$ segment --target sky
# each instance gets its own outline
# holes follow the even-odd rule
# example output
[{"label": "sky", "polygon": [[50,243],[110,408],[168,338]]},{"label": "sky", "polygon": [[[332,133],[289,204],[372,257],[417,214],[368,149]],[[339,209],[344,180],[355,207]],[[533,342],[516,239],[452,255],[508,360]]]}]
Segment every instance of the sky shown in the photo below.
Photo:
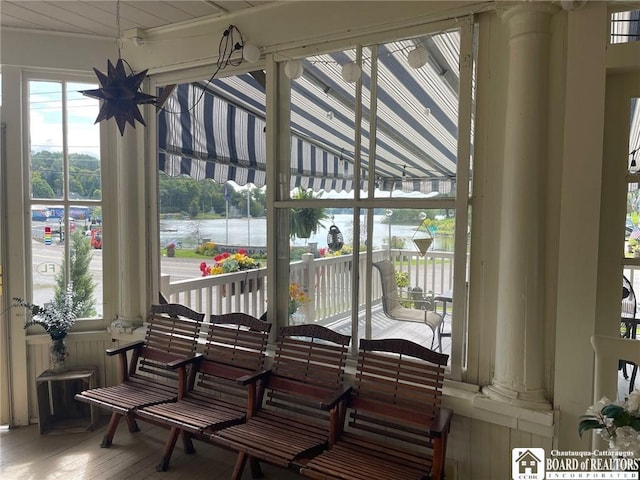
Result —
[{"label": "sky", "polygon": [[[36,151],[46,150],[53,151],[62,151],[62,83],[48,81],[30,81],[29,85],[30,95],[30,128],[31,150]],[[94,125],[99,109],[99,104],[98,100],[83,96],[79,91],[85,89],[97,88],[97,85],[89,84],[67,83],[68,124],[68,145],[69,153],[87,153],[99,159],[99,125]]]}]

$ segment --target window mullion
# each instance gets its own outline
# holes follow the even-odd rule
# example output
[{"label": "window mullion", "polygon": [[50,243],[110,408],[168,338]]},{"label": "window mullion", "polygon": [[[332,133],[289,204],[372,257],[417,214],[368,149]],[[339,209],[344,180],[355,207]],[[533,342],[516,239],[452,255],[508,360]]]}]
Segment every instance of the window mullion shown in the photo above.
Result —
[{"label": "window mullion", "polygon": [[463,355],[466,350],[465,340],[467,327],[466,317],[467,313],[467,282],[468,222],[470,163],[472,136],[472,116],[473,102],[472,98],[474,58],[473,53],[473,34],[474,28],[473,17],[469,17],[461,28],[460,49],[460,59],[459,102],[456,189],[455,205],[456,209],[454,260],[454,305],[452,322],[451,374],[453,379],[460,380],[462,376]]}]

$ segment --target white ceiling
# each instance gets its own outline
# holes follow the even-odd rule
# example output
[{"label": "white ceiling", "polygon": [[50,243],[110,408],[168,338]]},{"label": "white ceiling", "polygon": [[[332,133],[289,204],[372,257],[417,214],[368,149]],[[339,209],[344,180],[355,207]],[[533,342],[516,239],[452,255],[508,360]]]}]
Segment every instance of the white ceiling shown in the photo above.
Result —
[{"label": "white ceiling", "polygon": [[[21,0],[0,0],[0,27],[8,27],[33,30],[42,30],[86,34],[113,38],[117,38],[116,0],[45,0],[41,1]],[[271,2],[268,0],[223,0],[219,1],[199,0],[177,0],[167,1],[145,0],[132,1],[120,0],[120,32],[136,27],[144,29],[163,26],[209,16],[215,17]]]}]

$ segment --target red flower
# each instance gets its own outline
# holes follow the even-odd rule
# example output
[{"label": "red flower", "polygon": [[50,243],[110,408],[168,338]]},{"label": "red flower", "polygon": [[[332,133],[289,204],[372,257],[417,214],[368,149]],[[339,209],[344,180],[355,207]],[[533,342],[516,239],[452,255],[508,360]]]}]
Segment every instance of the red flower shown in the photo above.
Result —
[{"label": "red flower", "polygon": [[239,248],[241,249],[238,249],[238,253],[242,255],[247,255],[247,250],[243,248]]},{"label": "red flower", "polygon": [[222,255],[225,260],[227,258],[231,255],[227,252],[224,252]]},{"label": "red flower", "polygon": [[214,256],[214,261],[218,263],[222,261],[225,257],[221,254]]}]

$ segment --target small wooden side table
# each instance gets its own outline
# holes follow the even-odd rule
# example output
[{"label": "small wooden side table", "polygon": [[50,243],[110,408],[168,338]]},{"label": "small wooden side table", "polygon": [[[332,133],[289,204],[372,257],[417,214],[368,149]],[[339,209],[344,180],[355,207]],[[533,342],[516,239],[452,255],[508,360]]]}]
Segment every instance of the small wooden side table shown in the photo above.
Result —
[{"label": "small wooden side table", "polygon": [[[36,385],[38,408],[39,430],[41,434],[51,430],[62,428],[67,431],[71,429],[93,430],[99,417],[99,413],[97,407],[84,404],[74,399],[75,394],[87,389],[95,388],[95,369],[77,369],[59,373],[46,370],[36,378]],[[86,426],[87,413],[89,413],[90,423]]]}]

